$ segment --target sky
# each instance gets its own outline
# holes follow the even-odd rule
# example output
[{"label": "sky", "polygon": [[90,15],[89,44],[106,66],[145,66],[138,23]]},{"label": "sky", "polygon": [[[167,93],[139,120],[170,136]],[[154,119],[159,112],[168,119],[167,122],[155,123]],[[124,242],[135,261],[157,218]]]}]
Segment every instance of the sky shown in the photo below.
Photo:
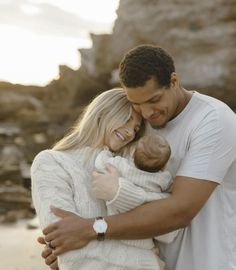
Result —
[{"label": "sky", "polygon": [[78,48],[88,48],[92,45],[89,37],[89,33],[111,33],[114,22],[116,18],[116,9],[118,8],[119,0],[0,0],[0,81],[7,81],[13,83],[40,85],[45,85],[53,79],[58,77],[58,65],[66,65],[74,69],[78,69],[80,62]]}]

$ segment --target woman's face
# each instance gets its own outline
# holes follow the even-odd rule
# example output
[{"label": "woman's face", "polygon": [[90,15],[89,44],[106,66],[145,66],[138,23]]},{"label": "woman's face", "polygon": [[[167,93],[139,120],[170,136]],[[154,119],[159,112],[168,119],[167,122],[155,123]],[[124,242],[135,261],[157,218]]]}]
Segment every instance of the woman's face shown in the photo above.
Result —
[{"label": "woman's face", "polygon": [[118,151],[134,139],[136,134],[139,130],[141,126],[142,117],[137,113],[138,112],[133,111],[131,116],[127,122],[122,126],[113,131],[110,137],[106,139],[106,143],[105,141],[106,146],[108,146],[111,151]]}]

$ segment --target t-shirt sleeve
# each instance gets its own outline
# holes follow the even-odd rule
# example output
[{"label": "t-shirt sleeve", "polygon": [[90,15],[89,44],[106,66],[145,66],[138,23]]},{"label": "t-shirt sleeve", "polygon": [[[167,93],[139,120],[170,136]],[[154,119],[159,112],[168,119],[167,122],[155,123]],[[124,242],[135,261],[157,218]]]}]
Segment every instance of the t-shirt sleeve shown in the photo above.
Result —
[{"label": "t-shirt sleeve", "polygon": [[236,135],[236,116],[228,107],[222,106],[221,108],[215,109],[210,112],[206,115],[192,132],[189,137],[189,141],[187,153],[182,161],[179,169],[176,175],[179,176],[185,176],[200,179],[213,181],[219,183],[221,183],[228,170],[236,156],[236,145],[235,141]]}]

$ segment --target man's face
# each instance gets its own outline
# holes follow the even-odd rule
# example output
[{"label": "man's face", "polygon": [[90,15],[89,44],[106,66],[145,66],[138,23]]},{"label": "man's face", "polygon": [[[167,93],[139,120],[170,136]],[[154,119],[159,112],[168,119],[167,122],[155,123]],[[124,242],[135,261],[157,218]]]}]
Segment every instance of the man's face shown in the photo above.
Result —
[{"label": "man's face", "polygon": [[146,82],[144,86],[140,87],[132,88],[126,88],[126,91],[128,99],[132,103],[134,108],[138,113],[142,114],[143,118],[147,120],[153,127],[164,127],[168,121],[175,117],[178,113],[178,92],[176,87],[177,83],[174,79],[169,88],[159,88],[156,80],[153,78]]}]

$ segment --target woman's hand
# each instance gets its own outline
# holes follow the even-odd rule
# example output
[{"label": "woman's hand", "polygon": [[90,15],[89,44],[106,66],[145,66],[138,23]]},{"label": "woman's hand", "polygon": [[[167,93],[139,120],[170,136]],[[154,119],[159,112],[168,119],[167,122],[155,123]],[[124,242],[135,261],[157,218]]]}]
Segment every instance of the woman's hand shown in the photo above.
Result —
[{"label": "woman's hand", "polygon": [[43,231],[45,241],[50,243],[53,248],[53,255],[57,256],[67,251],[81,248],[88,244],[90,240],[96,239],[96,234],[92,227],[93,225],[94,219],[84,219],[75,214],[71,212],[60,209],[59,208],[51,207],[51,211],[57,216],[62,219],[47,226]]},{"label": "woman's hand", "polygon": [[106,174],[94,171],[93,173],[92,190],[96,198],[108,201],[112,200],[115,196],[116,195],[119,188],[119,175],[118,171],[115,167],[110,164],[106,164]]},{"label": "woman's hand", "polygon": [[58,270],[58,265],[57,258],[54,254],[53,251],[54,250],[49,247],[48,246],[43,237],[38,237],[37,241],[41,244],[45,245],[43,250],[41,254],[41,255],[45,261],[45,264],[49,266],[50,268],[51,269]]}]

